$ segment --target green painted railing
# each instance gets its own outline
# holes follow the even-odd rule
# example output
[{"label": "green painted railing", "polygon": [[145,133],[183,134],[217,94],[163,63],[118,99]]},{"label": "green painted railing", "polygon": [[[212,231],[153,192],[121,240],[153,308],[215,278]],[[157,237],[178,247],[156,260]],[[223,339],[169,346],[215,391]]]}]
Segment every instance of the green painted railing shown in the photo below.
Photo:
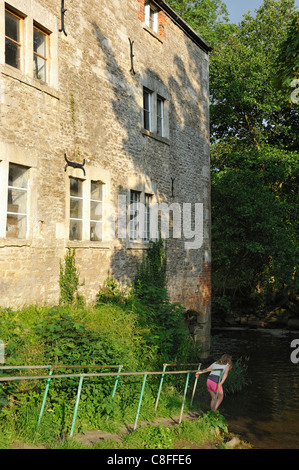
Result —
[{"label": "green painted railing", "polygon": [[[193,370],[167,371],[165,370],[161,371],[125,372],[120,372],[122,365],[114,366],[107,365],[95,366],[69,366],[59,365],[57,366],[0,366],[0,370],[15,369],[50,369],[49,374],[45,375],[28,376],[0,377],[0,382],[8,382],[24,380],[47,380],[41,409],[38,422],[38,426],[40,424],[51,380],[56,379],[60,379],[73,377],[78,377],[79,381],[70,434],[70,438],[73,436],[83,383],[83,380],[92,377],[116,377],[114,388],[112,394],[112,399],[114,396],[118,381],[121,376],[143,376],[143,380],[138,405],[134,426],[134,431],[136,430],[142,402],[143,395],[146,383],[147,377],[151,375],[159,375],[163,376],[167,375],[186,374],[185,386],[179,421],[181,424],[187,392],[190,374],[195,373],[199,369]],[[53,368],[73,368],[75,367],[80,368],[103,367],[107,368],[118,367],[118,372],[92,373],[81,373],[77,374],[73,373],[68,374],[53,374]],[[161,391],[162,386],[160,381],[159,396]]]},{"label": "green painted railing", "polygon": [[[163,366],[163,372],[161,376],[158,392],[155,404],[155,413],[156,413],[159,401],[162,388],[162,386],[166,369],[169,366],[187,366],[198,365],[198,370],[200,369],[201,363],[164,363]],[[192,394],[191,399],[191,403],[192,405],[193,401],[197,385],[197,383],[198,379],[196,377],[195,380]]]}]

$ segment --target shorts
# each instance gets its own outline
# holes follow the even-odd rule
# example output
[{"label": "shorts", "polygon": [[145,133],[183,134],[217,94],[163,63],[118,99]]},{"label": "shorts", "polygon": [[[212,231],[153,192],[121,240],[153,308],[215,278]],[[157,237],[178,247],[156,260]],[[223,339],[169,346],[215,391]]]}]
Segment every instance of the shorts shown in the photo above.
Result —
[{"label": "shorts", "polygon": [[[218,383],[215,382],[210,379],[207,379],[207,388],[209,392],[212,392],[216,394],[217,392]],[[220,384],[218,392],[221,393],[223,392],[223,388]]]}]

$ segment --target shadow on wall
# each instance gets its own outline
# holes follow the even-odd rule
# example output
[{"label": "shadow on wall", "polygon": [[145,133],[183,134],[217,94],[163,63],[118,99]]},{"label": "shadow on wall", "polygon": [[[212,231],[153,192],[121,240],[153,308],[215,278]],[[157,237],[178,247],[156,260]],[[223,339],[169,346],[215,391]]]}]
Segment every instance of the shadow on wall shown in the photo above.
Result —
[{"label": "shadow on wall", "polygon": [[[170,205],[174,202],[194,204],[201,201],[209,211],[210,206],[209,171],[203,167],[202,174],[192,171],[194,164],[194,156],[208,155],[209,147],[208,97],[204,95],[202,83],[208,81],[204,65],[196,63],[194,51],[198,47],[186,38],[186,43],[189,56],[188,71],[179,55],[174,57],[174,69],[176,73],[169,78],[168,83],[164,83],[161,77],[149,67],[142,75],[138,71],[138,57],[135,57],[135,75],[130,75],[128,79],[118,63],[109,41],[103,34],[96,22],[91,25],[98,44],[105,61],[105,76],[113,89],[112,109],[116,120],[127,133],[122,142],[122,151],[130,161],[135,172],[144,174],[152,181],[156,182],[158,202],[165,202]],[[167,244],[170,257],[168,264],[168,279],[172,280],[169,284],[170,294],[173,300],[180,301],[187,308],[196,309],[196,305],[202,304],[207,314],[209,307],[210,285],[209,276],[206,271],[209,263],[210,243],[208,227],[204,231],[204,243],[200,250],[184,250],[184,240],[170,238]],[[168,90],[169,102],[169,134],[170,146],[146,137],[141,138],[141,130],[139,125],[141,117],[141,108],[142,86],[150,76]],[[112,257],[110,273],[121,282],[125,283],[130,275],[136,271],[136,264],[141,261],[135,250],[127,250],[124,242],[116,248]],[[118,185],[116,193],[126,195],[128,188]],[[172,198],[171,176],[175,177],[175,192]],[[189,112],[197,102],[198,113]],[[186,286],[186,280],[191,275],[194,280],[190,282],[190,286]],[[128,72],[130,69],[129,40],[128,41]],[[123,168],[119,170],[125,178],[127,169]],[[209,212],[204,211],[204,218],[209,217]],[[191,299],[186,306],[186,298]],[[189,135],[198,137],[193,140]],[[117,200],[113,203],[117,206]]]}]

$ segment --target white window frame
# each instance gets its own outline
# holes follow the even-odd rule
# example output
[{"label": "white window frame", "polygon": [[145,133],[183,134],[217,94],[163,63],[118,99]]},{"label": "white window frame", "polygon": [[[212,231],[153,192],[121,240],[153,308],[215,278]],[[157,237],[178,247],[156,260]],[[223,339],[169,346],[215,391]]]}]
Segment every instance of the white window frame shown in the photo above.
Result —
[{"label": "white window frame", "polygon": [[[32,164],[34,164],[33,159],[29,158],[27,164],[21,160],[23,158],[7,159],[9,158],[1,159],[1,154],[0,157],[0,239],[4,240],[4,243],[11,244],[15,243],[18,244],[23,240],[28,240],[32,235],[33,225],[33,221],[32,219],[36,211],[33,209],[34,205],[34,201],[36,198],[36,190],[34,189]],[[10,187],[9,184],[9,165],[12,164],[26,168],[27,172],[28,172],[26,193],[27,193],[26,201],[26,233],[25,237],[7,237],[7,215],[11,213],[14,215],[20,215],[25,214],[20,212],[16,213],[8,210],[8,192]],[[3,147],[8,148],[11,146],[4,145],[0,143],[0,155]]]},{"label": "white window frame", "polygon": [[[146,249],[150,240],[150,235],[151,225],[150,227],[151,216],[150,209],[152,204],[156,202],[156,186],[142,175],[128,175],[128,184],[130,189],[127,190],[127,248],[135,248]],[[140,227],[139,223],[143,224]]]},{"label": "white window frame", "polygon": [[[153,96],[153,92],[145,87],[143,89],[143,125],[144,129],[149,131],[150,133],[152,130],[152,105],[153,101],[152,96]],[[145,96],[147,96],[147,100],[148,108],[146,108],[145,103]],[[146,125],[146,114],[148,121],[148,125]]]},{"label": "white window frame", "polygon": [[[103,246],[113,240],[115,235],[111,213],[112,207],[109,200],[110,188],[110,171],[101,168],[93,167],[86,168],[86,173],[84,176],[81,170],[68,167],[65,175],[66,201],[66,216],[63,229],[62,225],[57,223],[57,237],[66,239],[70,246]],[[75,240],[71,239],[70,234],[70,223],[71,219],[76,219],[70,217],[70,205],[71,197],[75,199],[75,196],[71,196],[70,183],[71,178],[80,180],[82,183],[82,194],[79,199],[82,200],[82,234],[81,239]],[[97,183],[101,185],[102,193],[102,200],[99,201],[92,198],[91,187],[92,183]],[[99,219],[96,220],[92,219],[92,215],[91,206],[94,201],[100,204],[99,210],[96,208],[95,216],[100,215]],[[96,237],[92,237],[91,226],[91,222],[99,223],[99,227],[95,227],[96,231]]]},{"label": "white window frame", "polygon": [[[155,138],[166,143],[169,143],[169,119],[168,117],[169,113],[168,109],[167,90],[153,80],[149,80],[143,87],[142,102],[142,132],[147,135]],[[145,93],[148,97],[149,109],[145,108]],[[146,125],[146,112],[147,114],[149,126]],[[159,112],[159,102],[160,106],[161,114]],[[160,129],[158,128],[160,123]]]},{"label": "white window frame", "polygon": [[[45,55],[42,55],[38,53],[38,52],[34,50],[34,40],[33,43],[33,77],[38,80],[42,82],[47,83],[48,82],[49,70],[49,58],[50,34],[41,26],[39,26],[34,20],[33,25],[33,38],[34,36],[35,31],[37,31],[43,35],[44,37]],[[44,63],[45,72],[45,76],[42,78],[37,77],[36,75],[35,58],[37,58],[41,59]]]},{"label": "white window frame", "polygon": [[[104,207],[103,201],[104,183],[101,181],[97,181],[91,180],[90,183],[90,241],[102,241],[103,235],[103,205]],[[101,198],[100,200],[96,199],[92,199],[91,188],[91,184],[96,184],[101,185]],[[91,212],[91,206],[93,202],[97,203],[97,206],[96,213],[99,206],[100,207],[101,219],[92,219]],[[95,231],[94,233],[92,229],[93,229],[92,224],[96,224]],[[99,227],[100,225],[100,229],[99,231]]]},{"label": "white window frame", "polygon": [[149,242],[150,238],[150,207],[152,203],[153,199],[153,195],[151,194],[145,193],[144,196],[145,213],[144,214],[144,225],[143,242]]},{"label": "white window frame", "polygon": [[[59,88],[58,65],[58,18],[46,8],[41,5],[38,1],[34,0],[10,0],[7,2],[0,0],[0,38],[5,36],[5,12],[7,11],[20,19],[20,45],[21,49],[20,60],[20,66],[17,68],[6,63],[5,52],[5,40],[0,41],[0,67],[5,66],[5,73],[24,82],[28,85],[34,86],[50,92],[49,87],[55,95]],[[34,56],[34,28],[40,30],[46,37],[46,55],[42,58],[46,60],[46,80],[35,77]]]},{"label": "white window frame", "polygon": [[[5,6],[4,24],[5,32],[5,64],[8,65],[14,69],[21,70],[23,70],[23,52],[24,46],[23,48],[24,42],[24,17],[17,13],[7,6]],[[15,44],[18,48],[19,52],[19,66],[17,67],[11,65],[6,62],[6,40],[7,40],[11,43]],[[18,27],[19,41],[17,41],[6,35],[6,13],[7,13],[16,18],[17,18],[18,22]]]},{"label": "white window frame", "polygon": [[145,19],[145,23],[150,29],[156,33],[158,33],[158,10],[152,2],[148,2],[147,4],[146,2],[144,9]]},{"label": "white window frame", "polygon": [[[164,137],[165,133],[164,116],[164,104],[165,100],[161,96],[157,95],[157,111],[156,115],[157,119],[157,135],[161,137]],[[160,111],[162,112],[159,112],[159,102],[160,104]],[[160,122],[160,126],[159,124]]]},{"label": "white window frame", "polygon": [[22,165],[14,164],[16,163],[9,163],[8,174],[9,176],[9,174],[11,166],[13,166],[21,168],[25,170],[26,174],[26,187],[21,187],[13,185],[9,185],[9,177],[8,180],[8,186],[7,184],[8,192],[8,196],[10,190],[15,190],[20,193],[26,194],[26,203],[25,212],[17,212],[9,211],[9,203],[7,199],[7,209],[6,213],[7,217],[6,218],[8,222],[8,216],[17,216],[17,220],[18,219],[20,215],[21,217],[25,218],[25,222],[26,226],[25,235],[24,237],[20,237],[18,236],[14,237],[8,236],[7,223],[6,224],[6,238],[10,238],[25,239],[27,238],[28,230],[28,209],[29,193],[28,188],[29,172],[29,168]]},{"label": "white window frame", "polygon": [[138,227],[134,225],[134,218],[138,210],[137,208],[138,206],[141,202],[141,191],[134,190],[130,190],[130,201],[129,220],[130,218],[129,225],[129,239],[132,243],[139,240],[139,225]]},{"label": "white window frame", "polygon": [[[69,179],[69,184],[71,189],[71,182],[72,180],[77,181],[81,183],[82,192],[81,196],[75,196],[71,194],[71,190],[70,191],[70,202],[69,223],[70,221],[69,228],[69,239],[72,241],[79,241],[83,240],[83,214],[84,206],[83,208],[84,202],[84,189],[83,184],[84,186],[84,181],[79,178],[76,178],[71,176]],[[71,222],[77,222],[81,223],[81,238],[71,238]],[[71,205],[72,201],[79,202],[81,201],[81,217],[76,218],[72,217],[71,216]]]}]

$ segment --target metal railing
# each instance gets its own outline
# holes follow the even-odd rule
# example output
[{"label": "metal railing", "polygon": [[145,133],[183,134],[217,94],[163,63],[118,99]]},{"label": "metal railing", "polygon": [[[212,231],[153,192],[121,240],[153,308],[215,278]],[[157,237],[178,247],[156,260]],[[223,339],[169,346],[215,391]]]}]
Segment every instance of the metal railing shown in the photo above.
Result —
[{"label": "metal railing", "polygon": [[[79,382],[72,421],[70,435],[69,437],[72,438],[74,433],[75,425],[80,399],[83,384],[83,380],[93,377],[116,377],[114,386],[111,398],[113,399],[115,394],[118,381],[121,376],[143,376],[142,385],[133,430],[135,431],[137,426],[146,382],[148,376],[161,375],[160,385],[156,402],[155,411],[156,411],[162,387],[163,380],[165,375],[186,374],[186,378],[184,391],[179,420],[181,424],[190,375],[191,373],[195,373],[199,369],[192,370],[166,371],[166,367],[172,365],[195,365],[193,364],[164,364],[163,371],[122,372],[121,371],[122,365],[97,365],[75,366],[56,365],[34,366],[0,366],[0,370],[45,369],[49,370],[49,375],[17,376],[12,376],[0,377],[0,382],[10,382],[24,380],[47,380],[46,387],[44,394],[41,408],[38,419],[37,428],[39,427],[43,414],[47,396],[51,380],[55,379],[74,378],[79,378]],[[68,374],[53,374],[53,369],[62,368],[93,368],[111,368],[118,367],[118,372],[90,373],[81,373],[77,374],[73,373]],[[193,397],[195,392],[196,382],[193,389]]]}]

